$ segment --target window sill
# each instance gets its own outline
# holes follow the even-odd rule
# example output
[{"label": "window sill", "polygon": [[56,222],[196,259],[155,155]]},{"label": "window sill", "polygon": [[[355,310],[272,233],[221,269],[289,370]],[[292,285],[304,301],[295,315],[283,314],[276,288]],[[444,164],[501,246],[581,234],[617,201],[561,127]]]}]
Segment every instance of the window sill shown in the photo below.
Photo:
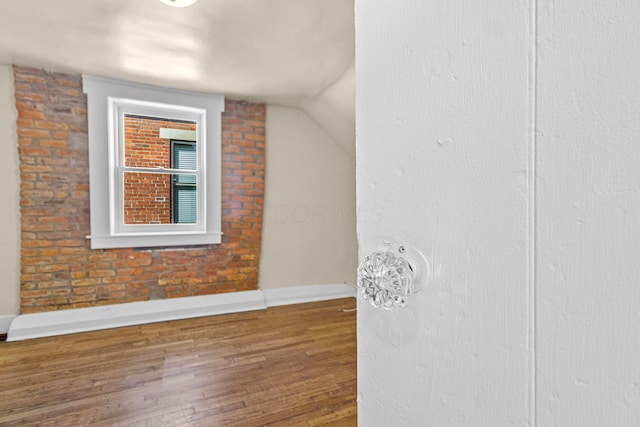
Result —
[{"label": "window sill", "polygon": [[137,247],[152,247],[175,246],[183,246],[213,244],[221,244],[222,233],[180,233],[170,234],[164,233],[156,235],[147,235],[135,234],[112,236],[87,236],[91,241],[91,245],[93,249],[125,248]]}]

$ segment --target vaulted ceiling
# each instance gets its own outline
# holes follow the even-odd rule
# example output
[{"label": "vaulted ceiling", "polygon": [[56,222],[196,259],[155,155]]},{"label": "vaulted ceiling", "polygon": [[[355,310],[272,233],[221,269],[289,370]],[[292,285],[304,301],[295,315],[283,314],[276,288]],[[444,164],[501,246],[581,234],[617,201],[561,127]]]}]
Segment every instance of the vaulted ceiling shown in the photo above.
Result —
[{"label": "vaulted ceiling", "polygon": [[180,8],[168,6],[156,0],[0,0],[0,63],[33,66],[57,71],[83,73],[217,94],[297,108],[306,112],[333,138],[351,152],[354,138],[354,105],[355,89],[353,0],[200,0],[190,7]]}]

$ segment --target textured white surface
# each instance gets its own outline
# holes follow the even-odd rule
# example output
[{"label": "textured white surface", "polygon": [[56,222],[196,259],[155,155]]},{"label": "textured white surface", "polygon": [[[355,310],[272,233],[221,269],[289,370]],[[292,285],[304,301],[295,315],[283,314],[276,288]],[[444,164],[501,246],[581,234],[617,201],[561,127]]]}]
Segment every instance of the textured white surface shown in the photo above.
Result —
[{"label": "textured white surface", "polygon": [[390,3],[379,0],[356,1],[357,167],[358,234],[361,258],[375,250],[382,239],[413,245],[431,260],[435,273],[427,287],[403,308],[392,312],[379,311],[359,299],[358,324],[359,426],[524,426],[528,422],[530,365],[528,298],[528,200],[527,175],[530,134],[529,39],[529,8],[525,2],[467,1]]},{"label": "textured white surface", "polygon": [[445,426],[640,426],[640,172],[640,56],[640,3],[632,0],[583,2],[542,0],[505,4],[455,1],[440,4],[412,3],[400,6],[372,0],[356,2],[357,44],[357,191],[360,256],[372,252],[381,237],[414,243],[430,257],[436,268],[430,287],[403,310],[391,313],[377,312],[361,302],[358,320],[360,425]]},{"label": "textured white surface", "polygon": [[640,2],[633,0],[609,1],[539,0],[538,201],[538,421],[540,426],[640,426],[640,55]]},{"label": "textured white surface", "polygon": [[2,280],[0,280],[0,315],[14,315],[19,313],[20,238],[19,173],[16,126],[17,113],[15,107],[12,71],[12,67],[0,64],[0,158],[4,159],[4,164],[0,171],[0,200],[2,200],[2,209],[0,209],[0,236],[2,236],[2,243],[0,247],[0,270],[2,274]]}]

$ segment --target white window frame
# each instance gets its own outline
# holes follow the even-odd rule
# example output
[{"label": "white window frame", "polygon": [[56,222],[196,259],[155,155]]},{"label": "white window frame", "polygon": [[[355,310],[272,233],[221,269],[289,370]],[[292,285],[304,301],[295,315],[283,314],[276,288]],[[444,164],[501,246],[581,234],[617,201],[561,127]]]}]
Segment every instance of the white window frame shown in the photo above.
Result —
[{"label": "white window frame", "polygon": [[[224,97],[158,87],[91,76],[83,76],[83,91],[87,94],[88,108],[91,245],[92,249],[134,247],[178,246],[221,243],[221,226],[221,115],[224,110]],[[174,173],[185,172],[171,169],[129,168],[124,165],[124,133],[123,118],[125,114],[195,121],[198,164],[197,170],[188,172],[196,174],[198,185],[198,221],[194,224],[124,224],[123,187],[124,171]]]}]

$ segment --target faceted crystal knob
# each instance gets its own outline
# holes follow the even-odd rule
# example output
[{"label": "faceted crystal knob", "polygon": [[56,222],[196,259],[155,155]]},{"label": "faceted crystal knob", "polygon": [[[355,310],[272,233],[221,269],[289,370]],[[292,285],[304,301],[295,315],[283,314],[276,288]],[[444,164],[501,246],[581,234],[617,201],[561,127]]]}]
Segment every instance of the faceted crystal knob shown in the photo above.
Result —
[{"label": "faceted crystal knob", "polygon": [[358,268],[358,287],[364,298],[370,302],[374,307],[390,310],[404,306],[409,296],[415,292],[414,285],[415,274],[408,261],[402,257],[387,251],[373,253],[365,258]]}]

